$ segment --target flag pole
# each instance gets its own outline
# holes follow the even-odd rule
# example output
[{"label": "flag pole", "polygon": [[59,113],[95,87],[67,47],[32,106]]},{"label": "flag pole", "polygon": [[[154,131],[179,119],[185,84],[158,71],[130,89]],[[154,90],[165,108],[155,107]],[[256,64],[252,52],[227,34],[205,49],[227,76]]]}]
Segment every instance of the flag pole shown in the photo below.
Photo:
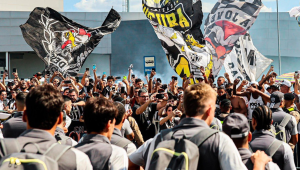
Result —
[{"label": "flag pole", "polygon": [[279,15],[278,4],[278,0],[276,0],[277,10],[277,29],[278,43],[278,52],[279,66],[279,75],[281,75],[281,59],[280,44],[280,33],[279,28],[280,30],[279,25]]}]

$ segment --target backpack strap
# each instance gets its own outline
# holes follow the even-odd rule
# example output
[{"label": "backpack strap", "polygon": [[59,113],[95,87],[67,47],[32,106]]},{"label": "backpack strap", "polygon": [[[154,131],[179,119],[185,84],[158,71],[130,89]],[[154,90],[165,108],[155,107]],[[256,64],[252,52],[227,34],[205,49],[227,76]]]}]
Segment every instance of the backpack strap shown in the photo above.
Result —
[{"label": "backpack strap", "polygon": [[219,131],[213,129],[205,128],[203,129],[202,129],[195,135],[191,138],[189,140],[196,144],[199,148],[201,146],[203,142],[204,142],[213,135],[219,132]]},{"label": "backpack strap", "polygon": [[285,127],[288,123],[291,118],[291,115],[287,114],[282,121],[281,120],[280,126]]},{"label": "backpack strap", "polygon": [[266,154],[270,156],[270,157],[274,157],[273,156],[280,147],[281,146],[283,142],[279,140],[275,139],[271,144],[266,151]]},{"label": "backpack strap", "polygon": [[124,148],[129,144],[132,142],[130,141],[129,140],[125,138],[121,138],[115,145],[120,146],[118,147]]},{"label": "backpack strap", "polygon": [[164,129],[166,130],[162,130],[160,133],[161,141],[159,142],[161,142],[167,139],[171,139],[173,134],[172,129]]},{"label": "backpack strap", "polygon": [[57,143],[53,143],[55,144],[52,144],[48,150],[43,154],[52,158],[56,161],[58,161],[61,156],[67,151],[73,147],[66,145],[61,145]]},{"label": "backpack strap", "polygon": [[20,146],[17,140],[12,138],[6,138],[8,139],[3,139],[0,141],[1,147],[2,147],[4,156],[5,156],[12,153],[17,153],[21,151]]},{"label": "backpack strap", "polygon": [[252,155],[253,151],[251,147],[250,142],[249,144],[248,147],[249,145],[249,150],[251,153]]}]

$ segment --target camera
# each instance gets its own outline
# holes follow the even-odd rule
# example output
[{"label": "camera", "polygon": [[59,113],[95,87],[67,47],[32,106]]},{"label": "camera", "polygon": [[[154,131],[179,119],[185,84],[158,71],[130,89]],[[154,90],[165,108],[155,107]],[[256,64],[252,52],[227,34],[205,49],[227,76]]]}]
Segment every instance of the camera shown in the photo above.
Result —
[{"label": "camera", "polygon": [[163,99],[164,98],[164,94],[156,94],[156,98],[159,99]]}]

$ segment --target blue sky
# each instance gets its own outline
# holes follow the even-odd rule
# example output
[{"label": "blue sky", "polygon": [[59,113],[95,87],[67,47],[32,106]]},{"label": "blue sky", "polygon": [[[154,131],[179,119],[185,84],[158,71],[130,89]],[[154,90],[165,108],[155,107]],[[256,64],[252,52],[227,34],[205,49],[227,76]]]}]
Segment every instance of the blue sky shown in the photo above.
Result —
[{"label": "blue sky", "polygon": [[[105,12],[109,11],[112,6],[117,10],[117,11],[122,12],[122,4],[123,0],[64,0],[64,11],[67,12]],[[279,0],[279,11],[281,12],[285,12],[289,11],[292,7],[299,6],[300,6],[299,0]],[[276,12],[276,0],[262,0],[265,6],[262,10],[262,12]],[[142,11],[141,6],[141,1],[143,0],[130,0],[130,12],[140,12]],[[214,5],[217,1],[218,0],[202,0],[203,6],[203,11],[205,12],[209,12],[210,10]]]}]

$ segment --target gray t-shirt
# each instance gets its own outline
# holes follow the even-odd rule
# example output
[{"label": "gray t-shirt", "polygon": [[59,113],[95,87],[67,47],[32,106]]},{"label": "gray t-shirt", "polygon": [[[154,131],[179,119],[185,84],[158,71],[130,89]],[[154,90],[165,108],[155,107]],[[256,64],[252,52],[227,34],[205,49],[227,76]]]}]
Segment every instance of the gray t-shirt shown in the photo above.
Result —
[{"label": "gray t-shirt", "polygon": [[133,133],[132,129],[131,129],[129,121],[126,119],[125,120],[122,127],[121,132],[124,137],[126,137],[126,135],[131,135],[129,134]]}]

